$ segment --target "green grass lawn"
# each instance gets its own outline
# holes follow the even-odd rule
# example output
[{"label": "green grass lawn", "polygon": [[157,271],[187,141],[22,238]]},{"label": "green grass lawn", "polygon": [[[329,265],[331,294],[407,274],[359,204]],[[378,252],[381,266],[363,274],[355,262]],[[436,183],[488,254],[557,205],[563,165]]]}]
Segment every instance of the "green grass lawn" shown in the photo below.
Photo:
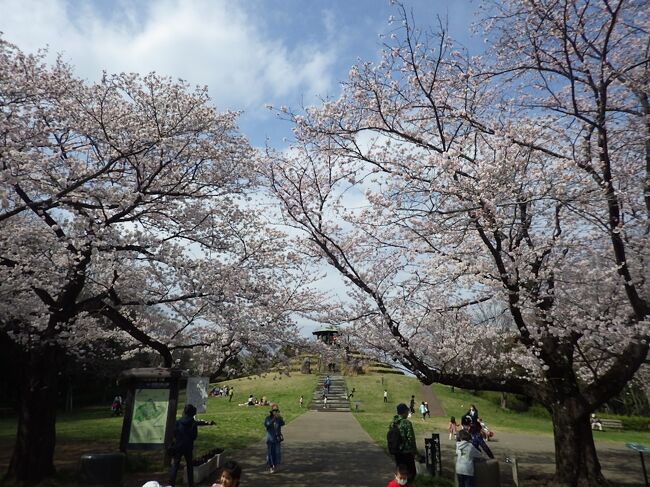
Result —
[{"label": "green grass lawn", "polygon": [[[431,385],[446,414],[441,417],[433,417],[424,422],[418,420],[412,421],[418,439],[428,432],[438,432],[445,435],[450,416],[455,416],[460,423],[460,417],[469,409],[470,404],[475,404],[480,415],[494,432],[528,433],[552,435],[553,431],[551,422],[547,412],[537,407],[528,412],[522,413],[504,410],[489,400],[456,388],[453,393],[449,386],[436,384]],[[401,402],[408,404],[411,395],[415,395],[417,408],[421,399],[421,385],[415,378],[390,374],[370,374],[345,378],[349,391],[353,386],[356,390],[354,398],[360,402],[360,411],[354,414],[361,425],[378,444],[386,448],[386,431],[395,411],[396,405]],[[650,432],[625,430],[621,431],[594,432],[594,436],[597,441],[632,442],[650,445]],[[388,389],[389,399],[388,404],[383,403],[383,389]],[[419,419],[419,412],[414,416]]]},{"label": "green grass lawn", "polygon": [[[266,396],[269,401],[278,403],[285,421],[289,422],[305,411],[316,385],[317,375],[293,374],[289,376],[270,374],[261,377],[257,376],[220,382],[219,385],[234,386],[234,397],[231,403],[224,397],[212,397],[208,399],[207,412],[196,416],[201,419],[215,421],[217,425],[200,427],[194,452],[196,456],[217,447],[229,450],[242,448],[254,442],[262,440],[264,436],[263,420],[269,411],[268,407],[237,406],[251,394],[258,398]],[[110,417],[110,405],[86,408],[69,413],[60,413],[57,419],[57,442],[55,460],[57,466],[76,468],[81,454],[91,451],[104,450],[112,451],[118,449],[122,423],[122,417]],[[15,438],[16,422],[11,418],[2,418],[0,422],[0,473],[6,470]],[[147,459],[132,463],[132,469],[139,470],[159,467],[158,463]],[[305,408],[301,410],[299,406],[299,395],[305,396]],[[179,416],[184,403],[184,394],[179,400]]]},{"label": "green grass lawn", "polygon": [[[355,417],[376,443],[386,449],[386,432],[395,412],[396,405],[402,402],[408,404],[411,396],[415,394],[416,400],[420,397],[420,384],[417,380],[402,375],[388,374],[370,374],[345,378],[348,390],[356,389],[353,400],[359,402],[359,411],[355,413]],[[413,421],[415,431],[419,438],[427,431],[433,431],[432,425],[439,429],[443,424],[446,429],[446,421],[442,418],[432,418],[433,420],[425,423]],[[388,391],[388,403],[383,403],[383,391],[385,387]],[[351,406],[354,408],[354,401]]]}]

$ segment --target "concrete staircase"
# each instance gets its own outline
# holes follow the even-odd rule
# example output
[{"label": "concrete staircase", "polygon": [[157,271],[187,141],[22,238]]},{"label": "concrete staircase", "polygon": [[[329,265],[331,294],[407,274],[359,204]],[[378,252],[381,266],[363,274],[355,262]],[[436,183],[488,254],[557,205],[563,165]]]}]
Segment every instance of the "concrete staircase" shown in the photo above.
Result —
[{"label": "concrete staircase", "polygon": [[350,411],[350,407],[348,399],[347,392],[343,376],[330,374],[330,378],[332,382],[330,387],[330,391],[327,395],[327,404],[323,401],[324,382],[327,375],[324,374],[319,377],[316,389],[310,404],[310,410],[322,412],[333,412]]}]

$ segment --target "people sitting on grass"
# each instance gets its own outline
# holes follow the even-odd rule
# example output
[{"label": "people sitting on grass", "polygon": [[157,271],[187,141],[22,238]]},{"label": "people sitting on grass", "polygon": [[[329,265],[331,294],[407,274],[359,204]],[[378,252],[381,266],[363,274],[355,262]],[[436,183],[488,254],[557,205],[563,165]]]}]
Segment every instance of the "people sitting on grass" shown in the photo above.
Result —
[{"label": "people sitting on grass", "polygon": [[264,396],[260,399],[254,397],[253,394],[250,394],[246,402],[238,404],[240,406],[268,406],[271,404],[269,400]]},{"label": "people sitting on grass", "polygon": [[227,397],[228,395],[229,390],[228,386],[220,387],[215,386],[210,392],[210,396],[217,397]]}]

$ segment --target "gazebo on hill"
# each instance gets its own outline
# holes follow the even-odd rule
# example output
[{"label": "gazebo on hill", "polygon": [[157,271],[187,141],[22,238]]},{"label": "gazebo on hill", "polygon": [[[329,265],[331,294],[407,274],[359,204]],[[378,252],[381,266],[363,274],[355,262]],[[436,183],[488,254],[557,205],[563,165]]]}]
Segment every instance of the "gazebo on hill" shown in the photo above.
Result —
[{"label": "gazebo on hill", "polygon": [[316,339],[330,345],[336,344],[337,338],[340,333],[338,329],[334,327],[324,327],[319,329],[312,332],[316,337]]}]

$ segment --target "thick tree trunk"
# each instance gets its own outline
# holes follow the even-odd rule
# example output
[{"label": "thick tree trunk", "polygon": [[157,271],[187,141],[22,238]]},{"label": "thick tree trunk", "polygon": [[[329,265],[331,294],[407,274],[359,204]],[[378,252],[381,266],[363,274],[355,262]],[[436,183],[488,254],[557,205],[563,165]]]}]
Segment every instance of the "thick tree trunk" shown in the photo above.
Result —
[{"label": "thick tree trunk", "polygon": [[601,474],[601,467],[597,455],[589,420],[589,413],[578,415],[572,407],[560,404],[552,408],[552,415],[554,430],[556,466],[556,481],[558,486],[567,487],[602,487],[610,485]]},{"label": "thick tree trunk", "polygon": [[17,432],[15,446],[7,474],[7,478],[14,479],[26,485],[33,485],[55,473],[53,460],[55,441],[56,402],[57,398],[57,372],[55,352],[55,347],[47,347],[46,349],[36,350],[26,353],[20,384],[19,409]]}]

